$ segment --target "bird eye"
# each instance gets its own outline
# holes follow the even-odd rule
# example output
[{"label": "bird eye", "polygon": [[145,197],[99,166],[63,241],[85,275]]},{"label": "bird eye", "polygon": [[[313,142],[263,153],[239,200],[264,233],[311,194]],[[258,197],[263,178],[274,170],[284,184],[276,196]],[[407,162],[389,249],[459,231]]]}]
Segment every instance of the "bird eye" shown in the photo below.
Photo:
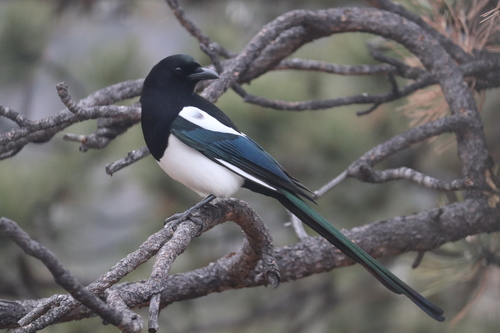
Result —
[{"label": "bird eye", "polygon": [[178,76],[182,75],[183,73],[183,71],[181,67],[176,67],[174,71],[174,73]]}]

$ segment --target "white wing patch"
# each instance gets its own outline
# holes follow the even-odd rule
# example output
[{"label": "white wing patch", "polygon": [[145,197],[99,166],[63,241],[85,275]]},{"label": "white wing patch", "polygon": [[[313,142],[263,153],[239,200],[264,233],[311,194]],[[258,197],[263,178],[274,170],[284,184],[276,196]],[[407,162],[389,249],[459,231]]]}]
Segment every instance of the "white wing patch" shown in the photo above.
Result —
[{"label": "white wing patch", "polygon": [[[160,166],[173,178],[202,195],[214,194],[220,197],[228,197],[238,189],[243,183],[243,178],[247,179],[277,192],[277,189],[237,167],[221,159],[216,159],[221,165],[210,160],[197,151],[184,145],[175,137],[171,135],[169,140],[169,144],[164,156],[159,162]],[[204,111],[192,106],[182,108],[179,116],[196,125],[207,130],[211,131],[236,135],[245,137],[246,135],[235,130],[223,124],[213,117]],[[204,176],[199,178],[194,176],[200,174]]]},{"label": "white wing patch", "polygon": [[268,188],[274,191],[278,191],[275,188],[253,176],[226,161],[220,159],[216,159],[217,161],[225,166],[229,169],[231,170],[242,177],[243,177],[252,181]]},{"label": "white wing patch", "polygon": [[242,136],[246,136],[244,134],[237,131],[232,128],[225,125],[220,122],[212,116],[196,107],[189,106],[183,108],[179,114],[181,117],[198,126],[208,130],[217,132],[226,133]]}]

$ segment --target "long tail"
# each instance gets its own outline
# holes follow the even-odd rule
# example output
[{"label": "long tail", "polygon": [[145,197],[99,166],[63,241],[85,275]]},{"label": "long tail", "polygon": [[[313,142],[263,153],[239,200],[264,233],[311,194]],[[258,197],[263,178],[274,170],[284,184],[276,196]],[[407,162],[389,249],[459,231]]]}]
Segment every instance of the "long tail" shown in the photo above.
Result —
[{"label": "long tail", "polygon": [[436,320],[441,322],[445,320],[443,315],[444,311],[426,299],[393,274],[333,226],[323,217],[296,195],[285,190],[279,191],[284,195],[276,198],[290,211],[305,223],[352,259],[359,263],[384,285],[390,290],[396,293],[405,295],[430,316]]}]

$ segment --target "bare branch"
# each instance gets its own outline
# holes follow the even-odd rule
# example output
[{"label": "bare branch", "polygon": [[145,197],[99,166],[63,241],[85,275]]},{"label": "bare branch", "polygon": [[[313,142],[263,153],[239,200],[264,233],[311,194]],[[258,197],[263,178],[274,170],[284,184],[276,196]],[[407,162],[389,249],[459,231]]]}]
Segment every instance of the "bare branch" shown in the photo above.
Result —
[{"label": "bare branch", "polygon": [[[136,107],[122,107],[118,106],[104,107],[92,107],[98,105],[107,105],[140,95],[142,87],[143,79],[119,83],[100,90],[79,101],[76,105],[78,108],[78,116],[66,109],[53,116],[45,118],[35,122],[29,122],[25,121],[23,127],[17,129],[13,129],[6,133],[0,134],[0,158],[12,157],[24,147],[27,143],[41,143],[49,141],[53,136],[67,127],[75,123],[91,119],[106,118],[131,119],[137,122],[140,120],[140,110]],[[64,93],[65,86],[60,84],[59,88]],[[8,113],[12,116],[12,112]]]},{"label": "bare branch", "polygon": [[292,58],[294,59],[284,59],[274,68],[277,70],[290,70],[313,71],[342,75],[369,75],[380,74],[395,73],[397,68],[389,64],[358,65],[354,66],[346,65],[341,65],[315,60]]},{"label": "bare branch", "polygon": [[119,311],[123,316],[123,321],[128,325],[122,325],[119,327],[122,333],[134,333],[141,332],[143,328],[143,321],[141,317],[129,309],[118,292],[116,290],[112,290],[108,289],[105,293],[106,299],[107,304],[117,311]]},{"label": "bare branch", "polygon": [[458,116],[449,116],[410,129],[403,133],[396,135],[382,144],[378,145],[367,152],[364,155],[354,162],[351,165],[348,169],[348,174],[352,175],[357,173],[356,169],[362,164],[367,164],[373,167],[373,166],[392,155],[414,144],[435,136],[445,133],[454,132],[456,133],[467,130],[469,126],[468,120]]},{"label": "bare branch", "polygon": [[408,19],[413,22],[414,22],[424,29],[426,33],[430,34],[434,38],[440,42],[443,47],[447,50],[454,59],[462,63],[472,60],[472,56],[468,54],[450,40],[435,30],[420,17],[417,15],[407,10],[402,6],[396,3],[386,0],[366,0],[375,7],[392,12]]},{"label": "bare branch", "polygon": [[156,333],[158,331],[159,327],[158,318],[159,320],[161,294],[157,293],[152,296],[150,300],[149,307],[148,328],[148,332],[152,333]]},{"label": "bare branch", "polygon": [[[135,291],[136,296],[140,295],[143,300],[148,301],[155,295],[162,292],[165,284],[169,279],[168,272],[177,255],[183,252],[194,237],[226,221],[232,221],[238,224],[244,232],[246,237],[241,250],[235,254],[219,262],[218,268],[224,271],[229,283],[236,285],[246,278],[254,269],[260,260],[262,264],[258,276],[263,278],[274,287],[278,287],[280,276],[273,250],[272,239],[268,230],[262,221],[249,205],[241,201],[233,199],[227,199],[213,205],[208,205],[192,215],[204,223],[200,232],[198,225],[190,221],[186,221],[180,224],[174,233],[170,228],[163,228],[153,235],[134,252],[130,254],[114,266],[105,274],[85,288],[84,294],[103,296],[108,289],[133,270],[156,254],[160,251],[150,279]],[[81,297],[76,301],[70,297],[62,296],[53,296],[38,307],[27,313],[21,323],[30,326],[22,329],[39,330],[62,319],[80,306]],[[115,321],[114,325],[131,329],[138,327],[139,323],[131,322],[125,324],[120,316],[121,321]],[[7,219],[1,218],[0,231],[5,232],[3,229],[12,225]],[[101,314],[91,305],[83,303],[97,313]],[[128,315],[128,319],[133,318],[139,320],[136,316]],[[78,294],[83,292],[78,288]]]},{"label": "bare branch", "polygon": [[27,118],[21,114],[9,108],[0,105],[0,116],[6,117],[7,118],[13,121],[20,127],[24,127],[32,125],[32,121]]},{"label": "bare branch", "polygon": [[409,66],[403,62],[387,55],[383,51],[383,47],[380,46],[379,39],[374,39],[376,40],[366,43],[371,56],[376,60],[391,65],[396,69],[396,73],[391,74],[398,74],[403,77],[415,79],[425,74],[427,72],[422,68]]},{"label": "bare branch", "polygon": [[292,226],[293,229],[299,240],[302,240],[308,237],[309,237],[304,228],[304,226],[301,220],[296,217],[296,216],[289,212],[288,212],[291,220],[288,224]]},{"label": "bare branch", "polygon": [[149,149],[145,146],[137,150],[134,150],[128,153],[126,157],[122,159],[106,165],[106,173],[110,175],[110,176],[114,174],[114,173],[139,160],[145,157],[150,155]]},{"label": "bare branch", "polygon": [[[212,40],[188,18],[176,0],[166,0],[179,21],[198,41],[203,52],[209,55],[215,67],[221,74],[221,80],[212,82],[203,93],[212,102],[232,87],[246,102],[282,110],[314,110],[352,104],[372,104],[360,114],[370,113],[382,104],[409,95],[418,89],[434,84],[439,84],[448,103],[451,115],[408,130],[369,150],[338,176],[315,193],[320,197],[348,177],[376,183],[405,179],[429,188],[445,191],[464,190],[466,200],[415,214],[372,223],[346,231],[346,235],[375,257],[396,255],[412,250],[419,252],[416,265],[425,253],[447,242],[458,240],[472,234],[500,231],[497,182],[492,171],[482,125],[469,82],[474,81],[474,89],[479,90],[500,86],[500,60],[485,54],[468,54],[416,16],[400,6],[385,0],[370,0],[373,4],[385,10],[362,8],[339,8],[316,11],[296,10],[280,16],[262,28],[240,53],[234,54]],[[254,211],[243,203],[235,200],[224,200],[198,211],[196,216],[203,221],[202,233],[227,219],[238,223],[245,234],[243,246],[236,254],[222,258],[206,267],[182,274],[169,275],[170,267],[177,256],[199,232],[198,225],[186,220],[174,231],[164,228],[148,238],[137,250],[127,256],[85,289],[71,277],[63,281],[69,289],[90,297],[90,310],[68,295],[56,295],[48,299],[13,302],[0,300],[0,327],[20,327],[15,332],[32,332],[57,322],[94,316],[108,310],[122,315],[119,319],[112,317],[112,322],[126,332],[136,332],[142,329],[142,319],[129,309],[150,305],[150,331],[158,330],[158,313],[161,308],[173,302],[231,289],[268,285],[277,286],[280,281],[289,281],[342,266],[351,265],[352,261],[322,239],[307,236],[298,228],[300,242],[274,251],[269,233]],[[67,134],[64,139],[79,142],[83,151],[92,148],[102,148],[140,120],[140,105],[120,106],[111,104],[140,95],[143,80],[134,80],[107,87],[77,102],[73,101],[65,84],[57,85],[58,94],[67,108],[54,116],[35,121],[5,107],[0,107],[0,116],[15,122],[19,127],[0,135],[0,159],[13,156],[30,142],[43,143],[72,124],[98,118],[97,131],[87,135]],[[391,91],[376,95],[363,94],[332,99],[293,102],[274,100],[248,94],[241,84],[247,83],[270,70],[309,70],[342,75],[388,75]],[[372,56],[383,64],[346,66],[305,59],[287,59],[295,50],[316,39],[350,31],[367,32],[398,42],[419,58],[425,68],[412,67],[383,53],[381,49],[369,45]],[[380,171],[372,169],[376,164],[414,144],[444,133],[453,133],[456,138],[459,157],[462,164],[462,179],[443,181],[405,167]],[[148,282],[118,283],[121,279],[156,255],[156,262]],[[149,154],[146,147],[131,152],[123,159],[105,166],[109,175]],[[49,256],[56,274],[69,275],[59,263]],[[400,88],[396,83],[395,76],[413,80]],[[40,256],[47,253],[34,247]],[[107,299],[108,305],[104,304],[99,298]],[[0,219],[2,225],[8,220]]]},{"label": "bare branch", "polygon": [[[64,140],[77,142],[81,143],[79,149],[83,152],[87,151],[89,148],[98,149],[104,148],[114,139],[118,136],[124,133],[131,127],[140,121],[140,113],[141,111],[139,107],[124,107],[126,114],[127,112],[128,119],[112,118],[98,118],[97,123],[97,130],[89,135],[80,135],[67,133],[63,137]],[[123,107],[111,106],[98,107],[100,108],[109,109],[119,108]]]},{"label": "bare branch", "polygon": [[[294,102],[279,100],[273,100],[250,94],[240,87],[236,91],[242,97],[245,102],[278,110],[296,111],[313,110],[318,110],[355,104],[369,104],[374,103],[377,107],[383,103],[386,103],[409,95],[417,90],[434,83],[431,75],[425,75],[412,83],[400,89],[394,90],[394,86],[389,93],[376,95],[363,94],[336,98],[332,99],[301,101]],[[365,111],[361,115],[369,113]]]},{"label": "bare branch", "polygon": [[86,290],[70,272],[66,270],[54,254],[48,249],[39,243],[31,239],[28,234],[21,229],[15,222],[6,218],[0,218],[0,231],[12,240],[26,253],[42,261],[52,274],[56,283],[60,285],[67,291],[77,300],[90,309],[101,316],[106,321],[116,326],[121,326],[127,324],[122,322],[123,318],[121,313],[111,308],[94,295]]},{"label": "bare branch", "polygon": [[19,319],[17,323],[19,326],[23,327],[28,325],[48,312],[52,308],[54,304],[59,304],[69,299],[68,295],[53,295],[51,297],[41,301],[36,307]]},{"label": "bare branch", "polygon": [[78,114],[84,109],[80,107],[72,100],[70,95],[68,91],[68,86],[65,82],[61,82],[57,84],[56,85],[56,89],[58,94],[60,98],[63,103],[68,109],[70,111],[76,115],[80,115]]},{"label": "bare branch", "polygon": [[473,181],[469,178],[455,180],[447,182],[431,177],[407,167],[402,167],[394,169],[379,171],[373,169],[366,164],[359,166],[357,174],[350,174],[350,176],[355,177],[365,182],[374,183],[382,183],[390,181],[405,179],[409,180],[419,185],[432,189],[444,191],[456,191],[469,189],[473,187],[474,185]]},{"label": "bare branch", "polygon": [[346,170],[340,174],[332,180],[316,191],[314,193],[318,198],[323,196],[324,195],[329,191],[338,185],[348,177],[348,171]]},{"label": "bare branch", "polygon": [[[500,230],[497,208],[489,206],[487,198],[481,199],[470,199],[410,215],[379,221],[348,230],[342,230],[346,235],[374,257],[384,257],[397,255],[409,251],[425,252],[436,248],[445,243],[461,239],[469,235],[486,232],[494,232]],[[188,272],[170,276],[162,293],[161,302],[163,308],[173,302],[200,297],[212,293],[232,289],[260,286],[268,283],[265,277],[260,273],[264,268],[262,262],[242,281],[233,280],[225,262],[232,259],[225,257],[205,267]],[[317,237],[308,237],[295,244],[276,249],[274,255],[279,268],[282,282],[292,281],[307,276],[340,267],[355,264],[348,258],[326,241]],[[143,290],[143,282],[126,282],[114,286],[113,290],[118,292],[127,306],[133,308],[145,306],[149,300],[138,290]],[[65,321],[77,318],[81,319],[95,315],[90,311],[80,308],[61,320]],[[18,301],[17,304],[27,308],[34,305],[33,301]],[[222,203],[218,208],[225,209]],[[209,210],[217,214],[215,210]]]},{"label": "bare branch", "polygon": [[201,48],[202,46],[209,47],[215,51],[219,54],[227,58],[233,57],[235,55],[223,47],[219,44],[211,40],[207,35],[202,32],[200,28],[195,25],[185,14],[183,9],[178,4],[177,0],[166,0],[166,2],[171,9],[174,14],[179,22],[191,35],[197,39]]}]

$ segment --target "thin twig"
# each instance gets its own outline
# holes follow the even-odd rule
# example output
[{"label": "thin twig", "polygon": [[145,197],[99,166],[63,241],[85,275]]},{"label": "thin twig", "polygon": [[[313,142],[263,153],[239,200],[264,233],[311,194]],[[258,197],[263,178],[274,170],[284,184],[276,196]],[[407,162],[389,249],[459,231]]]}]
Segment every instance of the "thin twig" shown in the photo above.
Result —
[{"label": "thin twig", "polygon": [[291,70],[312,71],[316,71],[340,75],[372,75],[392,73],[396,72],[396,68],[389,64],[357,65],[353,66],[347,65],[340,65],[322,61],[305,59],[291,58],[293,59],[284,59],[273,69],[278,70]]},{"label": "thin twig", "polygon": [[366,164],[364,165],[360,165],[356,174],[349,173],[349,176],[359,179],[365,182],[374,183],[382,183],[404,179],[412,181],[412,182],[427,188],[443,191],[457,191],[470,189],[474,187],[474,182],[469,178],[460,179],[451,181],[445,181],[434,178],[407,167],[402,167],[395,169],[390,169],[381,171],[375,170]]},{"label": "thin twig", "polygon": [[417,90],[432,84],[436,81],[427,73],[415,81],[394,92],[391,86],[391,92],[385,94],[371,95],[365,93],[357,95],[340,97],[339,98],[319,100],[299,101],[293,101],[273,100],[258,96],[249,93],[241,87],[235,88],[233,83],[234,90],[242,97],[245,102],[278,110],[298,111],[311,110],[318,110],[355,104],[369,104],[373,103],[378,106],[384,103],[390,102],[410,94]]},{"label": "thin twig", "polygon": [[129,165],[130,165],[143,158],[150,155],[149,149],[145,146],[136,150],[130,151],[125,158],[119,160],[112,163],[106,165],[106,173],[111,176],[116,172],[124,168]]},{"label": "thin twig", "polygon": [[344,171],[332,180],[318,190],[314,192],[317,198],[321,197],[338,185],[347,178],[348,172],[349,171],[345,170]]},{"label": "thin twig", "polygon": [[418,268],[418,267],[422,261],[424,257],[426,252],[424,251],[421,251],[417,252],[417,255],[412,264],[412,269],[414,269]]},{"label": "thin twig", "polygon": [[367,43],[367,47],[369,51],[371,56],[376,60],[390,65],[396,68],[396,73],[391,74],[398,74],[403,77],[416,79],[426,73],[425,69],[417,67],[412,67],[408,65],[402,61],[387,55],[383,51],[379,43],[379,39],[375,39]]},{"label": "thin twig", "polygon": [[25,127],[30,126],[34,123],[32,121],[23,115],[9,108],[0,105],[0,116],[6,117],[7,118],[13,121],[20,127]]},{"label": "thin twig", "polygon": [[174,0],[166,0],[166,2],[171,9],[177,19],[182,26],[193,36],[197,39],[200,45],[209,46],[219,54],[227,58],[231,58],[235,55],[223,47],[219,44],[211,40],[208,35],[204,34],[198,26],[191,20],[186,16],[183,9],[179,6],[178,1]]},{"label": "thin twig", "polygon": [[355,161],[348,167],[348,175],[354,175],[358,173],[357,168],[362,164],[367,164],[372,167],[383,160],[396,153],[412,145],[432,137],[445,133],[453,132],[458,133],[467,130],[470,125],[467,119],[459,116],[449,116],[432,121],[410,129],[394,136],[388,140],[376,146],[368,151]]},{"label": "thin twig", "polygon": [[[21,128],[15,128],[5,133],[0,134],[0,159],[11,157],[18,153],[23,147],[29,143],[43,143],[49,141],[56,134],[75,123],[91,119],[106,118],[129,119],[136,122],[140,121],[140,108],[137,106],[108,106],[110,104],[125,100],[139,95],[142,88],[143,79],[120,82],[119,83],[102,89],[95,92],[78,102],[75,108],[71,102],[73,109],[78,115],[66,109],[52,116],[36,121],[30,121],[19,118],[22,124]],[[10,111],[0,109],[0,116],[4,116],[15,119],[16,115]],[[65,100],[67,97],[64,93],[65,85],[59,85],[58,88],[63,94]]]},{"label": "thin twig", "polygon": [[290,217],[290,223],[296,235],[299,240],[303,240],[304,238],[309,237],[309,236],[305,230],[302,221],[294,215],[292,213],[288,212],[288,213]]},{"label": "thin twig", "polygon": [[161,293],[157,293],[152,296],[150,300],[149,307],[148,328],[148,332],[151,333],[155,333],[158,331],[159,327],[159,319],[160,307]]},{"label": "thin twig", "polygon": [[76,104],[71,98],[71,96],[68,91],[68,86],[65,82],[61,82],[57,84],[56,85],[56,89],[59,96],[64,105],[68,108],[68,110],[72,112],[73,114],[78,115],[83,109]]}]

